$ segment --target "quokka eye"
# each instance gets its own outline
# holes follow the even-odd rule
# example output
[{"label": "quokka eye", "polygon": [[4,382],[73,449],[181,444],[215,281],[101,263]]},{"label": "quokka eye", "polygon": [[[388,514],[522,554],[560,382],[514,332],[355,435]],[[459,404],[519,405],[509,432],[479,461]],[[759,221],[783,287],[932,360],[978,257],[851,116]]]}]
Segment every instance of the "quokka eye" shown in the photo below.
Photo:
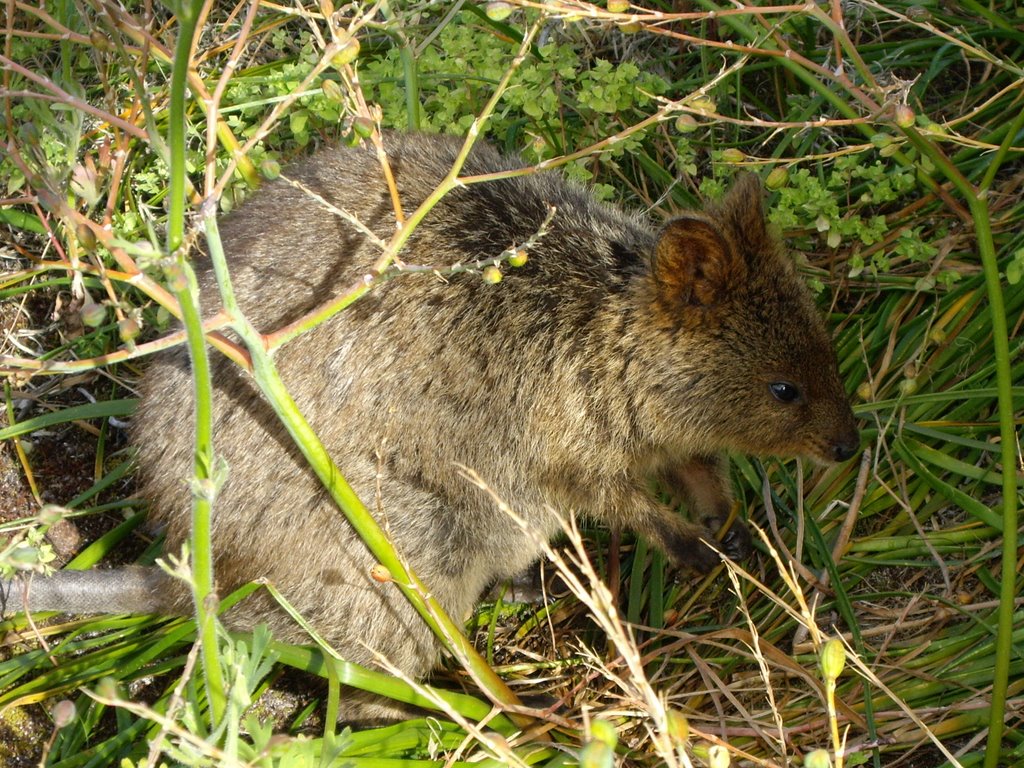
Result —
[{"label": "quokka eye", "polygon": [[773,382],[769,384],[769,388],[773,396],[779,401],[787,404],[797,402],[803,398],[799,388],[795,385],[787,382]]}]

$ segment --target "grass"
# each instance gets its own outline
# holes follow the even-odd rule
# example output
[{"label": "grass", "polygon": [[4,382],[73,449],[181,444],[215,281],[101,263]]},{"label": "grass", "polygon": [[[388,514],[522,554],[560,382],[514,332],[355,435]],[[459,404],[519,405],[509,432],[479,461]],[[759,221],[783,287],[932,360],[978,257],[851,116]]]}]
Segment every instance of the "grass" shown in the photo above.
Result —
[{"label": "grass", "polygon": [[[154,763],[422,765],[479,759],[497,764],[720,764],[722,749],[739,765],[814,764],[824,749],[835,765],[1011,765],[1023,761],[1019,505],[1024,237],[1021,177],[1024,38],[1014,3],[872,3],[733,8],[700,0],[669,18],[670,3],[614,13],[606,7],[555,1],[540,11],[519,3],[431,7],[395,3],[378,9],[216,5],[197,14],[194,46],[183,23],[194,7],[116,9],[93,2],[9,6],[2,57],[5,273],[2,278],[7,425],[0,432],[8,458],[39,507],[47,499],[97,537],[67,567],[88,567],[105,558],[152,560],[160,545],[140,538],[141,504],[123,484],[132,466],[113,423],[131,414],[131,387],[147,354],[184,339],[160,334],[189,294],[187,262],[161,260],[190,236],[185,213],[206,198],[235,206],[254,182],[309,145],[371,132],[375,125],[467,132],[476,120],[495,143],[552,164],[630,206],[669,210],[716,192],[737,168],[752,168],[770,181],[773,212],[832,318],[840,364],[865,429],[865,460],[827,469],[734,457],[740,508],[767,531],[754,560],[701,579],[674,580],[659,553],[614,533],[587,531],[558,552],[569,589],[539,611],[486,602],[473,620],[475,684],[454,662],[437,681],[443,689],[465,685],[472,695],[428,689],[260,636],[228,636],[207,620],[199,646],[194,621],[128,617],[50,621],[12,617],[0,673],[0,708],[45,716],[29,761],[64,766]],[[338,735],[330,725],[345,684],[435,705],[442,716]],[[324,679],[272,728],[243,713],[290,668]],[[477,687],[549,695],[561,705],[544,717],[495,712]],[[15,520],[3,527],[21,566],[49,557],[46,541]],[[94,459],[60,482],[41,469],[71,443],[87,445]],[[846,667],[834,680],[834,714],[818,657],[835,636],[845,643]],[[254,345],[220,347],[275,380]],[[269,339],[277,345],[358,297],[352,296]],[[352,498],[341,506],[376,535]],[[280,393],[281,414],[303,424]],[[49,704],[73,701],[73,717]]]}]

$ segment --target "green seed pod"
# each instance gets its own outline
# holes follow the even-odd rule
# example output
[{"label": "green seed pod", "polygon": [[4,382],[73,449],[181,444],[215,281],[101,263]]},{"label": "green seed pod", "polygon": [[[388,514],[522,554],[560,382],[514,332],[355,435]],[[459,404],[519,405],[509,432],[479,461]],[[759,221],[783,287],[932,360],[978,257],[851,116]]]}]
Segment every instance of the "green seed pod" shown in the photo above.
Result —
[{"label": "green seed pod", "polygon": [[485,10],[487,17],[493,21],[503,21],[509,17],[516,8],[511,3],[495,0],[486,4]]},{"label": "green seed pod", "polygon": [[108,37],[98,30],[94,30],[89,33],[89,37],[90,45],[97,50],[103,52],[108,52],[114,49]]},{"label": "green seed pod", "polygon": [[602,742],[612,749],[618,744],[618,734],[613,724],[606,720],[599,719],[591,722],[590,727],[591,736],[594,740]]},{"label": "green seed pod", "polygon": [[614,764],[614,751],[604,742],[595,740],[587,743],[579,753],[579,768],[613,768]]},{"label": "green seed pod", "polygon": [[76,237],[80,246],[89,251],[94,251],[97,241],[93,230],[84,223],[79,223],[76,227],[75,231]]},{"label": "green seed pod", "polygon": [[831,768],[831,762],[827,750],[818,749],[808,753],[804,758],[804,768]]},{"label": "green seed pod", "polygon": [[40,510],[37,516],[41,524],[51,525],[61,520],[71,511],[66,508],[55,504],[46,504]]},{"label": "green seed pod", "polygon": [[178,293],[187,289],[188,285],[186,273],[178,262],[174,261],[167,266],[164,271],[164,276],[169,289],[173,292]]},{"label": "green seed pod", "polygon": [[117,681],[109,675],[100,679],[96,687],[96,692],[100,697],[108,699],[115,699],[119,698],[119,694]]},{"label": "green seed pod", "polygon": [[67,699],[63,699],[56,703],[51,710],[51,715],[53,719],[54,725],[57,729],[62,729],[71,723],[75,718],[77,714],[75,706],[73,702]]},{"label": "green seed pod", "polygon": [[894,120],[897,125],[902,128],[910,128],[915,124],[916,116],[913,110],[907,104],[902,104],[896,107],[894,114]]},{"label": "green seed pod", "polygon": [[730,754],[726,748],[720,745],[713,745],[708,750],[708,764],[709,768],[726,768],[730,765],[731,759]]},{"label": "green seed pod", "polygon": [[630,8],[630,4],[629,0],[607,0],[607,11],[614,13],[626,13]]},{"label": "green seed pod", "polygon": [[824,677],[828,680],[836,680],[842,672],[845,664],[845,648],[842,642],[837,638],[832,638],[826,642],[821,651],[820,661],[821,667]]},{"label": "green seed pod", "polygon": [[788,182],[789,172],[787,168],[782,166],[778,166],[769,173],[765,180],[765,187],[770,190],[776,190],[784,186]]},{"label": "green seed pod", "polygon": [[864,382],[859,385],[856,391],[857,395],[862,401],[870,401],[874,395],[873,388],[869,382]]},{"label": "green seed pod", "polygon": [[483,269],[482,276],[484,281],[489,284],[498,284],[502,279],[502,274],[500,269],[494,265],[490,265]]},{"label": "green seed pod", "polygon": [[642,29],[642,25],[637,22],[630,22],[625,24],[621,24],[619,27],[620,31],[624,34],[634,34]]},{"label": "green seed pod", "polygon": [[688,100],[689,106],[697,111],[709,114],[714,114],[717,110],[716,102],[711,98],[704,96],[698,96]]},{"label": "green seed pod", "polygon": [[349,64],[357,58],[360,48],[360,44],[358,40],[345,31],[339,30],[335,44],[335,49],[331,57],[331,65],[337,69],[342,69],[345,65]]},{"label": "green seed pod", "polygon": [[527,263],[528,259],[528,253],[524,250],[518,250],[508,258],[508,264],[512,267],[521,267]]},{"label": "green seed pod", "polygon": [[262,176],[268,180],[273,180],[279,177],[281,171],[281,167],[278,161],[268,157],[263,159],[260,165],[260,172]]},{"label": "green seed pod", "polygon": [[106,321],[107,311],[103,305],[95,302],[90,301],[81,308],[79,313],[81,321],[86,327],[93,328],[98,328]]},{"label": "green seed pod", "polygon": [[876,133],[871,136],[871,142],[877,149],[882,149],[892,144],[893,139],[889,134],[881,133]]},{"label": "green seed pod", "polygon": [[668,732],[669,737],[675,744],[680,745],[685,744],[689,738],[689,725],[688,720],[682,713],[677,710],[671,708],[667,710]]},{"label": "green seed pod", "polygon": [[699,124],[693,116],[689,114],[683,114],[676,118],[674,126],[676,130],[681,133],[688,133],[692,132],[698,128]]},{"label": "green seed pod", "polygon": [[746,155],[740,150],[736,148],[729,148],[722,151],[721,156],[722,161],[732,164],[742,163],[746,159]]},{"label": "green seed pod", "polygon": [[898,388],[901,395],[906,396],[914,394],[919,389],[919,384],[916,378],[907,378],[900,381]]},{"label": "green seed pod", "polygon": [[332,102],[339,103],[343,101],[343,94],[339,83],[333,79],[325,78],[321,83],[321,89],[325,97]]},{"label": "green seed pod", "polygon": [[121,340],[126,343],[131,343],[139,334],[141,329],[137,321],[130,317],[126,317],[118,322],[118,329]]},{"label": "green seed pod", "polygon": [[374,128],[374,124],[371,119],[364,117],[358,117],[353,120],[352,127],[354,131],[359,137],[364,139],[369,138],[372,136]]}]

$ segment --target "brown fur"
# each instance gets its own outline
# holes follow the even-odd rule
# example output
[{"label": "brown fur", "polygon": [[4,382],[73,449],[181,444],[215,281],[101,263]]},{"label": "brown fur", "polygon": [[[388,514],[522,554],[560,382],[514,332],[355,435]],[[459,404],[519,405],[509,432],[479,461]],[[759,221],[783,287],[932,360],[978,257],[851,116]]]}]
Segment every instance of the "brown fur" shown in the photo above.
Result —
[{"label": "brown fur", "polygon": [[[468,465],[546,537],[560,530],[548,508],[634,529],[659,546],[678,564],[708,568],[718,557],[701,543],[722,520],[730,503],[722,450],[840,460],[853,455],[858,438],[827,333],[799,276],[765,226],[759,186],[752,176],[741,177],[721,204],[674,220],[662,230],[606,205],[555,174],[537,174],[457,189],[441,201],[414,234],[401,258],[413,264],[471,264],[526,241],[539,227],[551,203],[558,209],[548,232],[521,269],[504,268],[504,281],[487,285],[476,272],[446,278],[412,273],[389,281],[334,318],[279,350],[275,359],[284,381],[346,477],[390,533],[398,550],[456,620],[464,617],[489,582],[516,574],[538,556],[538,549],[458,468]],[[412,676],[423,676],[435,664],[439,647],[397,589],[370,578],[373,560],[313,476],[247,375],[214,353],[216,449],[231,471],[217,502],[214,525],[217,577],[222,591],[258,577],[268,577],[349,660],[372,664],[372,647]],[[367,271],[379,254],[352,226],[280,179],[223,221],[222,234],[242,310],[263,330],[275,329],[335,295]],[[134,431],[154,521],[167,526],[170,549],[188,536],[191,390],[186,357],[180,351],[162,356],[148,369]],[[394,216],[374,152],[365,148],[323,150],[285,173],[358,218],[385,240],[394,230]],[[384,138],[406,211],[412,211],[447,173],[460,144],[451,138],[390,134]],[[277,637],[302,641],[303,633],[266,599],[257,598],[236,609],[232,619],[243,626],[268,621]],[[480,174],[521,165],[481,145],[470,156],[464,174]],[[688,522],[652,493],[652,478],[670,482],[694,508]],[[783,403],[768,388],[780,380],[800,388],[797,402]],[[204,306],[217,304],[209,273],[202,276]],[[368,709],[358,716],[387,714],[387,709]]]}]

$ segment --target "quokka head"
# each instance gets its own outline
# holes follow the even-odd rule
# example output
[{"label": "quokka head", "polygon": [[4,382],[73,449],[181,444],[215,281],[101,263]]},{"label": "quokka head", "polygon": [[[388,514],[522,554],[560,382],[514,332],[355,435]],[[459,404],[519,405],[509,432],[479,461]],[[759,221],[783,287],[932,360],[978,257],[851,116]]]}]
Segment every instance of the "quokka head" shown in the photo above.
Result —
[{"label": "quokka head", "polygon": [[680,431],[704,441],[703,449],[729,449],[757,455],[805,456],[824,463],[849,460],[859,449],[859,434],[839,373],[834,349],[820,313],[793,263],[766,225],[760,182],[751,173],[740,176],[722,201],[701,213],[674,219],[665,226],[653,256],[653,312],[661,335],[660,352],[668,358],[662,370],[679,372],[673,383],[661,382],[663,422],[671,422],[673,411],[685,421]]}]

